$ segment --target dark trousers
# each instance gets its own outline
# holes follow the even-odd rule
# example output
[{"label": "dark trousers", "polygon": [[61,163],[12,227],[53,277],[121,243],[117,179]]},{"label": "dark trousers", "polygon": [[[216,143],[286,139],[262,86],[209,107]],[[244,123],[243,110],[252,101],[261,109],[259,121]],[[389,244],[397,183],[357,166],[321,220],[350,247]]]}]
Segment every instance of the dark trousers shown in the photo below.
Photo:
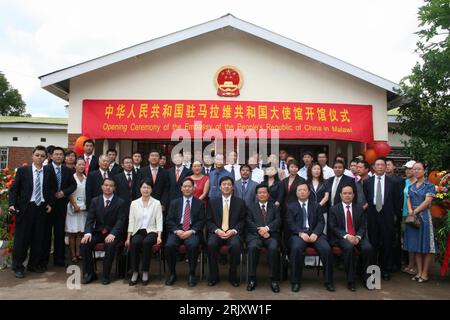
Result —
[{"label": "dark trousers", "polygon": [[152,252],[152,247],[157,241],[157,233],[153,232],[147,233],[145,229],[140,229],[131,239],[131,268],[133,272],[139,272],[139,267],[141,256],[142,254],[142,271],[148,272],[150,268],[150,263]]},{"label": "dark trousers", "polygon": [[55,203],[50,214],[48,214],[46,220],[45,235],[43,247],[44,252],[43,256],[42,265],[47,266],[49,262],[51,247],[52,237],[53,235],[53,245],[54,251],[53,255],[54,259],[53,260],[55,264],[65,264],[65,224],[67,209],[67,201],[64,199],[58,199]]},{"label": "dark trousers", "polygon": [[176,264],[177,256],[176,258],[177,250],[179,245],[184,243],[186,247],[187,251],[187,255],[189,263],[189,275],[195,275],[198,256],[200,243],[200,236],[197,234],[193,234],[188,238],[184,240],[180,239],[177,235],[169,232],[165,248],[166,257],[171,275],[176,273]]},{"label": "dark trousers", "polygon": [[[83,274],[90,274],[94,273],[94,261],[92,255],[92,251],[97,243],[103,243],[107,235],[102,235],[100,232],[94,231],[90,242],[85,244],[81,244],[80,249],[81,253],[83,257]],[[119,237],[117,235],[112,243],[105,243],[105,255],[103,259],[103,279],[109,279],[112,265],[116,251],[117,245],[120,241]]]},{"label": "dark trousers", "polygon": [[338,239],[335,244],[341,248],[343,252],[344,266],[347,276],[347,282],[355,282],[356,268],[356,262],[357,258],[356,254],[355,247],[360,251],[360,255],[362,272],[363,273],[359,275],[365,279],[368,277],[366,272],[371,260],[373,251],[371,245],[369,241],[365,239],[362,240],[355,246],[346,239]]},{"label": "dark trousers", "polygon": [[219,254],[219,250],[220,246],[225,245],[229,246],[229,252],[231,256],[230,263],[230,277],[236,277],[237,273],[237,268],[240,264],[241,242],[239,236],[235,235],[230,238],[226,240],[221,239],[215,234],[210,234],[207,245],[207,250],[209,265],[209,280],[219,280],[218,258]]},{"label": "dark trousers", "polygon": [[43,253],[43,245],[46,217],[47,213],[44,205],[36,206],[34,202],[28,204],[26,208],[16,213],[16,222],[14,236],[14,241],[12,257],[12,269],[15,271],[23,271],[24,269],[23,263],[26,259],[29,247],[30,249],[30,255],[28,263],[28,267],[39,267]]},{"label": "dark trousers", "polygon": [[368,215],[368,233],[369,239],[374,251],[374,263],[380,265],[382,272],[392,272],[392,247],[394,236],[394,219],[392,215],[386,214],[383,210],[379,213],[374,210],[369,210]]},{"label": "dark trousers", "polygon": [[289,254],[291,269],[291,283],[300,283],[302,277],[302,273],[304,264],[304,252],[307,247],[310,246],[314,248],[318,251],[320,258],[323,264],[324,268],[325,283],[333,283],[333,257],[331,249],[326,236],[324,235],[319,236],[317,240],[313,244],[306,243],[303,239],[296,235],[295,236],[291,236],[289,245],[290,249],[290,256]]},{"label": "dark trousers", "polygon": [[279,242],[277,238],[271,237],[266,239],[261,237],[248,241],[247,245],[248,249],[249,277],[249,281],[256,281],[256,272],[258,261],[259,263],[260,250],[263,246],[267,248],[268,251],[267,256],[268,263],[272,281],[280,281],[279,258]]}]

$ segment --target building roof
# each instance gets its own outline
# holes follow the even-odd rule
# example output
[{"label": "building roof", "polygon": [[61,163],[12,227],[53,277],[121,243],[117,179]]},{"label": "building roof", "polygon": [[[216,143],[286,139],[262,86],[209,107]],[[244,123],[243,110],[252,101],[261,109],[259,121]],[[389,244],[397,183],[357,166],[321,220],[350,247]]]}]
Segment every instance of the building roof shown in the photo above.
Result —
[{"label": "building roof", "polygon": [[33,129],[56,130],[67,130],[68,118],[46,117],[29,117],[7,116],[0,116],[0,129]]},{"label": "building roof", "polygon": [[394,99],[398,94],[394,91],[400,87],[395,83],[364,70],[346,62],[300,43],[250,23],[237,18],[230,13],[222,17],[158,38],[145,42],[84,62],[59,70],[40,76],[41,83],[41,87],[61,98],[69,101],[70,79],[85,73],[140,55],[186,40],[217,30],[229,27],[234,28],[293,51],[297,53],[329,66],[384,89],[388,92],[388,100]]}]

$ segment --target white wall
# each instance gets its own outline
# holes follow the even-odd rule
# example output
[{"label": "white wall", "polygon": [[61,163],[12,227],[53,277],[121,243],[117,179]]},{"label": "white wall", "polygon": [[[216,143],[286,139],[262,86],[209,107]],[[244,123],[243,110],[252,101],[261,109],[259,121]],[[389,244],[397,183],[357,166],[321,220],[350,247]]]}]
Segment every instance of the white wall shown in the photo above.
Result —
[{"label": "white wall", "polygon": [[[51,145],[60,146],[67,149],[68,143],[68,139],[66,130],[33,129],[22,129],[2,128],[0,131],[0,146],[17,147],[34,147],[37,145],[42,145],[46,146]],[[14,137],[18,137],[18,141],[13,141],[12,138]],[[41,142],[41,138],[46,138],[46,142]]]},{"label": "white wall", "polygon": [[204,99],[219,100],[214,85],[214,74],[222,65],[234,65],[243,72],[244,83],[238,100],[333,103],[362,104],[373,104],[374,134],[375,140],[387,140],[386,92],[382,89],[293,52],[232,28],[226,28],[134,58],[73,78],[71,82],[68,133],[81,133],[81,112],[83,99]]}]

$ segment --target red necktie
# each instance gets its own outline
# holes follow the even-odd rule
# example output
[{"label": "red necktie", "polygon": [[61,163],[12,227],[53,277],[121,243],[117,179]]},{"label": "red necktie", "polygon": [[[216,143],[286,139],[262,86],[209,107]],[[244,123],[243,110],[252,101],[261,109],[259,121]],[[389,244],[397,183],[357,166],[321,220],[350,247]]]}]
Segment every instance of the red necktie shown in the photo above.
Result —
[{"label": "red necktie", "polygon": [[131,174],[129,171],[127,174],[128,187],[131,189],[132,187],[132,183]]},{"label": "red necktie", "polygon": [[89,157],[86,157],[86,163],[85,170],[85,174],[87,177],[89,170]]},{"label": "red necktie", "polygon": [[347,233],[353,236],[355,235],[355,232],[352,220],[352,218],[350,210],[350,206],[348,205],[346,206],[347,210],[346,216],[347,228]]},{"label": "red necktie", "polygon": [[263,220],[263,224],[266,225],[266,216],[267,214],[264,203],[263,205],[261,205],[262,216]]},{"label": "red necktie", "polygon": [[190,205],[190,200],[186,200],[186,204],[184,214],[183,226],[182,224],[183,231],[188,231],[190,228],[190,214],[191,210]]}]

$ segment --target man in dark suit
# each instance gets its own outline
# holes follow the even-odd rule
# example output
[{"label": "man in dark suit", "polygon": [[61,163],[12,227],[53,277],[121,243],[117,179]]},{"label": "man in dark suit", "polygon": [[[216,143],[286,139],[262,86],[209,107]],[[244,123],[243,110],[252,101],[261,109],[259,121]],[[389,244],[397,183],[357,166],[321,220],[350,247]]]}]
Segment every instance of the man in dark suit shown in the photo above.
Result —
[{"label": "man in dark suit", "polygon": [[[152,197],[160,201],[164,212],[168,207],[169,201],[170,181],[168,172],[164,169],[159,166],[160,152],[156,150],[151,150],[148,160],[149,160],[149,166],[144,167],[139,170],[138,177],[138,182],[145,178],[149,178],[153,183],[152,188]],[[140,192],[141,191],[137,190],[137,196],[140,197]]]},{"label": "man in dark suit", "polygon": [[205,175],[209,176],[209,175],[214,169],[213,160],[211,156],[207,154],[208,155],[204,155],[203,159],[203,163],[202,174]]},{"label": "man in dark suit", "polygon": [[333,281],[333,257],[331,249],[326,236],[323,232],[325,223],[323,213],[318,203],[314,202],[308,201],[310,192],[309,186],[305,183],[298,185],[296,190],[298,201],[292,202],[288,205],[287,222],[291,235],[289,242],[290,253],[289,257],[291,268],[291,275],[292,291],[296,292],[300,291],[303,266],[304,262],[304,251],[309,246],[314,248],[319,252],[320,258],[324,266],[325,282],[325,286],[328,291],[335,292]]},{"label": "man in dark suit", "polygon": [[106,178],[102,184],[102,188],[103,194],[97,197],[93,198],[90,206],[88,212],[85,229],[85,234],[81,241],[81,245],[80,250],[83,256],[83,283],[87,284],[97,279],[94,269],[94,262],[92,256],[92,251],[97,243],[105,242],[105,256],[103,260],[103,269],[102,284],[106,285],[110,283],[110,274],[111,268],[115,254],[117,245],[123,239],[124,233],[125,211],[125,201],[114,195],[115,187],[115,181],[111,178]]},{"label": "man in dark suit", "polygon": [[183,164],[183,154],[174,154],[173,159],[174,166],[167,170],[169,177],[170,190],[169,193],[169,201],[173,201],[175,199],[182,197],[181,186],[183,182],[186,177],[192,175],[192,171],[186,168]]},{"label": "man in dark suit", "polygon": [[395,216],[400,212],[403,201],[400,192],[399,187],[390,177],[385,175],[386,166],[386,162],[384,158],[377,158],[374,164],[375,175],[366,180],[363,185],[366,200],[368,204],[368,233],[370,241],[374,250],[374,258],[381,260],[380,264],[382,272],[382,278],[385,280],[390,280],[390,276],[392,269],[392,248],[395,232]]},{"label": "man in dark suit", "polygon": [[86,184],[86,203],[88,209],[92,199],[102,194],[102,184],[104,179],[109,178],[113,178],[109,170],[109,162],[107,156],[101,155],[99,158],[99,170],[91,171],[87,177]]},{"label": "man in dark suit", "polygon": [[279,283],[280,277],[279,262],[279,252],[280,232],[281,220],[279,208],[269,201],[269,187],[265,184],[259,184],[255,190],[257,202],[248,207],[247,218],[247,233],[246,240],[248,249],[249,279],[247,290],[250,291],[254,290],[256,286],[256,268],[258,263],[260,250],[263,246],[267,248],[268,252],[268,262],[271,275],[271,290],[277,294],[280,290]]},{"label": "man in dark suit", "polygon": [[255,203],[256,195],[256,188],[259,184],[250,179],[251,173],[251,168],[247,165],[242,165],[240,168],[240,173],[241,179],[235,182],[234,192],[234,196],[235,196],[243,200],[248,208]]},{"label": "man in dark suit", "polygon": [[170,203],[168,215],[166,222],[168,231],[168,236],[165,248],[166,255],[170,273],[166,281],[167,286],[173,285],[176,280],[176,259],[177,249],[181,243],[187,247],[187,255],[189,263],[189,269],[188,286],[191,287],[195,286],[197,282],[195,274],[199,249],[203,235],[203,228],[205,224],[205,208],[203,202],[193,197],[194,187],[194,181],[190,178],[186,178],[183,182],[181,186],[182,197],[175,199]]},{"label": "man in dark suit", "polygon": [[347,283],[349,291],[356,291],[355,282],[355,277],[356,249],[360,250],[360,257],[362,260],[362,272],[360,275],[364,280],[364,286],[366,286],[365,281],[367,277],[366,271],[370,263],[372,252],[372,247],[367,238],[367,223],[366,214],[360,204],[352,204],[354,197],[354,192],[352,186],[344,186],[341,191],[341,195],[342,202],[330,208],[330,218],[329,222],[333,237],[333,242],[343,250],[344,264],[347,275]]},{"label": "man in dark suit", "polygon": [[209,235],[207,246],[208,257],[210,270],[208,282],[208,286],[213,286],[219,281],[218,258],[220,245],[228,245],[231,256],[229,279],[230,283],[235,287],[240,286],[237,277],[237,268],[240,263],[241,245],[241,237],[243,235],[246,213],[246,207],[244,201],[232,195],[233,191],[234,180],[228,175],[221,178],[219,182],[219,186],[222,196],[210,200],[208,204],[207,215],[207,227]]},{"label": "man in dark suit", "polygon": [[334,164],[333,163],[333,168],[335,176],[330,178],[327,180],[328,188],[327,192],[329,192],[330,196],[330,207],[336,205],[341,202],[340,194],[343,187],[348,185],[352,186],[353,190],[355,190],[355,199],[357,199],[355,180],[352,178],[344,174],[345,167],[345,163],[340,160],[336,160]]},{"label": "man in dark suit", "polygon": [[137,151],[132,154],[133,166],[133,170],[136,174],[140,170],[142,161],[142,153],[138,151]]},{"label": "man in dark suit", "polygon": [[55,187],[52,183],[55,181],[54,172],[43,166],[43,162],[47,157],[46,148],[43,146],[38,146],[33,150],[32,157],[32,165],[18,168],[16,174],[14,182],[11,186],[9,192],[9,212],[16,215],[15,235],[12,258],[12,268],[17,278],[23,278],[25,275],[25,269],[23,264],[27,257],[28,249],[30,249],[30,253],[27,270],[40,273],[45,272],[45,267],[41,265],[43,253],[43,247],[46,221],[46,217],[51,211],[54,200]]},{"label": "man in dark suit", "polygon": [[50,255],[52,238],[53,235],[53,247],[54,251],[53,256],[53,262],[55,266],[65,267],[65,227],[67,208],[69,197],[75,190],[77,185],[75,179],[74,179],[72,170],[62,165],[64,158],[64,150],[60,147],[55,147],[52,156],[52,163],[46,166],[49,170],[53,171],[55,178],[52,184],[56,186],[56,192],[54,195],[55,201],[51,213],[47,217],[44,244],[44,249],[43,260],[41,265],[45,267],[48,265]]},{"label": "man in dark suit", "polygon": [[84,153],[83,157],[84,157],[86,165],[85,168],[85,172],[86,178],[90,172],[100,169],[99,168],[98,158],[93,154],[95,145],[93,140],[89,139],[88,139],[83,142]]},{"label": "man in dark suit", "polygon": [[107,150],[107,155],[109,162],[109,171],[111,172],[111,176],[114,177],[119,173],[123,172],[123,167],[116,163],[117,153],[117,152],[115,149],[111,148]]},{"label": "man in dark suit", "polygon": [[124,171],[115,175],[114,178],[116,186],[115,190],[115,194],[119,197],[125,201],[124,207],[125,209],[125,231],[128,226],[128,220],[131,203],[133,200],[137,199],[137,190],[138,186],[137,175],[134,170],[132,158],[128,156],[129,157],[124,157],[122,165],[123,165]]}]

